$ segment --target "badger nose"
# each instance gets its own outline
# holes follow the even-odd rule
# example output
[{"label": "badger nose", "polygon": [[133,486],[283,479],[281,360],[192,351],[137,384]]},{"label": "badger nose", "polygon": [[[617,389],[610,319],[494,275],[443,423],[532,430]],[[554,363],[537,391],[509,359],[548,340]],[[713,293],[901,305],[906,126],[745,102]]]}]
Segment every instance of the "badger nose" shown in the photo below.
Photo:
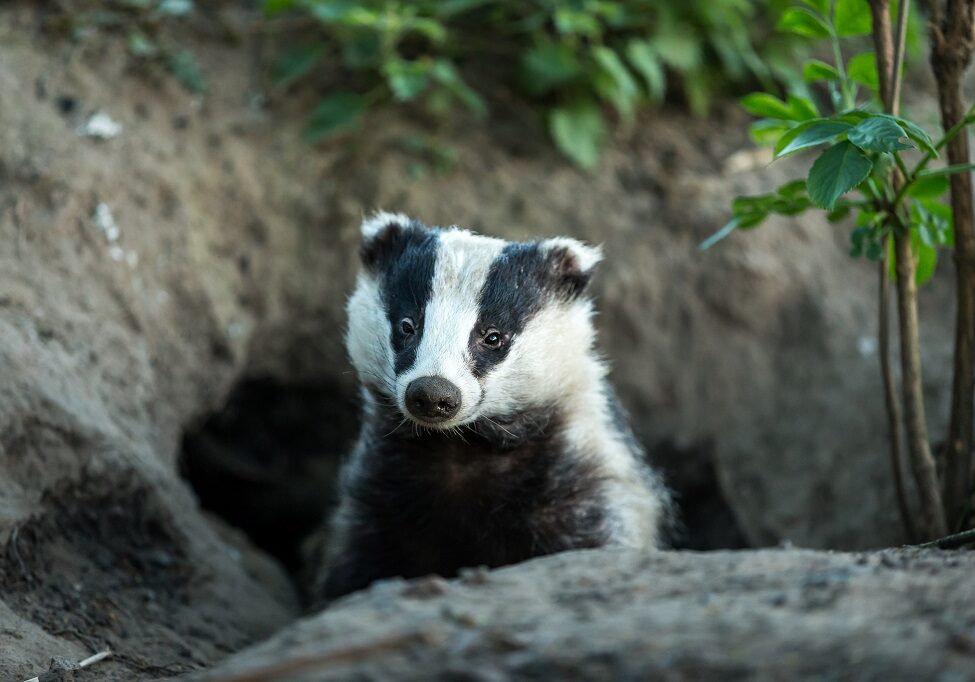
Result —
[{"label": "badger nose", "polygon": [[406,405],[409,412],[415,417],[427,422],[439,422],[446,421],[458,413],[461,403],[461,394],[459,388],[445,378],[434,376],[426,376],[414,380],[407,386],[406,397]]}]

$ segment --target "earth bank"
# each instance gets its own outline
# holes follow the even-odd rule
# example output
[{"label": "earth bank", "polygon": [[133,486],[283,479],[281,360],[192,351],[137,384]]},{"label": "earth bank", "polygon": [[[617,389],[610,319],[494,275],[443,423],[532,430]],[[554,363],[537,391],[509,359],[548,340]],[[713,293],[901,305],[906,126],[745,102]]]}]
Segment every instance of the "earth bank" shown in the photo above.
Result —
[{"label": "earth bank", "polygon": [[[375,117],[368,136],[319,149],[302,142],[299,103],[262,105],[252,37],[230,42],[201,33],[191,47],[212,79],[206,98],[191,97],[169,78],[134,66],[121,39],[73,45],[41,30],[44,6],[7,2],[0,10],[0,485],[0,679],[26,679],[45,669],[52,655],[78,660],[106,646],[118,653],[88,679],[154,679],[199,670],[270,634],[299,615],[301,602],[279,559],[296,568],[296,538],[277,548],[269,540],[281,528],[312,527],[326,505],[336,460],[354,427],[354,385],[342,352],[343,302],[353,275],[357,225],[364,211],[380,207],[411,213],[432,224],[459,224],[506,237],[566,234],[606,244],[607,259],[597,284],[603,345],[640,437],[680,495],[687,532],[678,542],[696,548],[759,546],[788,541],[804,546],[855,549],[900,543],[884,449],[872,312],[874,270],[844,257],[845,232],[812,217],[769,225],[701,254],[695,246],[724,222],[732,195],[765,190],[799,166],[772,165],[749,149],[743,117],[729,108],[708,121],[690,121],[680,112],[659,112],[616,141],[596,175],[580,174],[538,141],[537,122],[518,111],[500,111],[489,125],[457,120],[442,138],[460,152],[457,166],[448,175],[421,172],[401,141],[423,125],[406,117]],[[499,574],[498,596],[508,581],[591,571],[606,577],[606,595],[662,572],[699,570],[700,588],[673,596],[691,606],[699,593],[730,591],[763,570],[787,592],[801,590],[805,563],[859,565],[845,555],[773,553],[628,557],[614,574],[615,554],[549,559]],[[926,387],[934,436],[944,422],[951,349],[949,288],[938,281],[924,291]],[[955,588],[954,554],[911,558],[901,573],[935,595],[932,609]],[[118,136],[103,141],[78,134],[91,115],[102,112],[122,126]],[[957,657],[946,638],[933,641],[951,670]],[[322,634],[347,616],[324,615]],[[971,627],[951,610],[950,627]],[[832,601],[807,617],[833,614]],[[531,613],[541,614],[547,603],[541,594]]]}]

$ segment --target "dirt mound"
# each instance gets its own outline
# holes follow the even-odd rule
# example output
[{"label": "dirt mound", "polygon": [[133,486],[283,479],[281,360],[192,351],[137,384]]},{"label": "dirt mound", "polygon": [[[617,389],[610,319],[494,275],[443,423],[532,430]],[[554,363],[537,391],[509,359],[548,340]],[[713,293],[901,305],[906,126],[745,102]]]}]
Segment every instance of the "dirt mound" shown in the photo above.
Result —
[{"label": "dirt mound", "polygon": [[362,679],[431,680],[531,680],[842,679],[875,680],[970,679],[975,669],[975,618],[969,605],[975,597],[975,553],[893,551],[875,554],[836,554],[795,549],[712,553],[591,551],[552,556],[493,572],[472,572],[456,581],[390,581],[336,603],[325,613],[306,619],[194,680],[217,682],[286,682]]}]

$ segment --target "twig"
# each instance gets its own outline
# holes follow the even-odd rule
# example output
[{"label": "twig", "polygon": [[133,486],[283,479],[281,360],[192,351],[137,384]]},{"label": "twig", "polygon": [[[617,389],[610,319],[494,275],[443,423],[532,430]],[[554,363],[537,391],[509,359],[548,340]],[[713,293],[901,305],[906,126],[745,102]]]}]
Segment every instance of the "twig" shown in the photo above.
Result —
[{"label": "twig", "polygon": [[[891,212],[896,268],[898,328],[901,343],[902,393],[905,435],[911,464],[921,503],[922,532],[924,537],[938,537],[948,532],[935,463],[931,453],[927,430],[921,368],[916,276],[916,263],[912,250],[909,226],[899,223],[895,206]],[[870,0],[873,27],[872,31],[877,62],[880,91],[885,111],[893,111],[894,80],[900,75],[895,71],[895,56],[888,0]],[[900,190],[906,179],[895,169],[892,179],[895,190]]]},{"label": "twig", "polygon": [[[956,327],[950,424],[945,445],[945,471],[943,485],[945,512],[951,529],[956,529],[964,525],[966,501],[972,494],[972,474],[973,420],[975,380],[975,212],[973,208],[971,175],[966,172],[951,175],[950,193],[955,241],[954,257],[956,268]],[[962,79],[972,56],[975,0],[954,0],[947,3],[947,15],[942,20],[941,0],[931,0],[931,63],[937,84],[942,126],[946,131],[948,164],[965,166],[971,160],[967,134],[958,134],[971,120],[971,109],[965,112],[962,96]]]},{"label": "twig", "polygon": [[975,529],[969,530],[943,537],[927,542],[915,545],[908,545],[908,547],[925,548],[951,549],[960,547],[968,544],[975,543]]},{"label": "twig", "polygon": [[48,679],[54,679],[50,676],[55,676],[61,680],[61,674],[68,671],[84,669],[100,662],[110,657],[112,654],[111,650],[104,650],[93,655],[81,661],[77,664],[69,667],[65,669],[63,664],[59,663],[55,666],[52,662],[52,669],[42,675],[31,678],[24,682],[42,682]]},{"label": "twig", "polygon": [[878,335],[879,355],[888,423],[889,452],[897,502],[904,532],[912,543],[916,541],[917,533],[907,500],[907,495],[904,484],[904,466],[900,426],[901,420],[900,405],[897,399],[895,381],[890,356],[889,312],[890,286],[888,250],[888,242],[885,238],[882,243],[882,258],[878,265],[879,273],[879,288]]},{"label": "twig", "polygon": [[900,97],[906,41],[907,27],[910,4],[910,0],[902,0],[899,4],[897,25],[894,46],[890,111],[892,115],[897,116],[899,111]]},{"label": "twig", "polygon": [[111,650],[104,650],[89,657],[80,662],[77,667],[80,669],[88,667],[104,660],[111,656],[112,654]]}]

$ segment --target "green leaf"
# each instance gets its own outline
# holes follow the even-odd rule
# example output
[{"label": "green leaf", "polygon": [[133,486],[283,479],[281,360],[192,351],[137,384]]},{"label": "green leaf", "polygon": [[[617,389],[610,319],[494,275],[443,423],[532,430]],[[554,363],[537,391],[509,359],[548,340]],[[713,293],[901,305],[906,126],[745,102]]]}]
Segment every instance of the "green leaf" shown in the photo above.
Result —
[{"label": "green leaf", "polygon": [[783,135],[775,147],[775,158],[780,158],[796,152],[823,144],[831,141],[839,135],[848,131],[854,127],[845,122],[826,119],[813,119],[793,128]]},{"label": "green leaf", "polygon": [[838,198],[858,185],[869,175],[873,164],[857,147],[847,141],[842,141],[822,153],[810,170],[807,180],[807,185],[810,198],[816,205],[826,209],[832,210]]},{"label": "green leaf", "polygon": [[596,46],[591,52],[604,77],[595,81],[595,87],[600,96],[612,103],[621,116],[628,119],[632,117],[639,91],[636,81],[617,54],[613,49],[603,46]]},{"label": "green leaf", "polygon": [[350,129],[356,126],[360,120],[366,108],[367,104],[364,97],[353,92],[344,91],[333,94],[322,101],[313,112],[305,132],[305,138],[312,142],[317,142],[342,131]]},{"label": "green leaf", "polygon": [[915,281],[919,286],[924,284],[930,280],[935,273],[937,265],[937,250],[935,246],[926,244],[921,241],[919,233],[916,238],[912,233],[912,249],[915,253],[916,263]]},{"label": "green leaf", "polygon": [[654,50],[663,62],[680,72],[688,72],[700,65],[702,57],[700,36],[689,29],[678,26],[672,26],[665,32],[659,33],[650,40]]},{"label": "green leaf", "polygon": [[265,0],[263,4],[263,10],[266,16],[271,16],[291,9],[296,5],[295,0]]},{"label": "green leaf", "polygon": [[684,94],[691,112],[699,118],[705,118],[708,114],[711,103],[711,97],[714,90],[714,85],[707,70],[701,68],[685,74],[683,84]]},{"label": "green leaf", "polygon": [[548,120],[550,133],[558,148],[573,161],[584,169],[592,169],[598,164],[600,153],[607,136],[607,130],[598,106],[590,100],[580,100],[571,105],[555,108],[550,112]]},{"label": "green leaf", "polygon": [[845,219],[850,213],[853,207],[850,202],[842,201],[837,203],[834,209],[827,214],[827,220],[831,223],[836,223]]},{"label": "green leaf", "polygon": [[489,0],[441,0],[435,4],[437,15],[443,17],[452,17],[466,12],[484,5],[488,4]]},{"label": "green leaf", "polygon": [[415,60],[411,61],[396,59],[384,63],[383,70],[386,80],[395,99],[399,101],[409,101],[414,99],[429,85],[431,63],[427,60]]},{"label": "green leaf", "polygon": [[773,95],[762,92],[757,92],[742,97],[739,101],[742,107],[755,116],[775,119],[794,120],[794,114],[790,106]]},{"label": "green leaf", "polygon": [[649,41],[638,39],[633,39],[628,42],[626,48],[626,56],[630,63],[644,80],[651,99],[655,101],[662,101],[666,91],[666,76],[661,62]]},{"label": "green leaf", "polygon": [[758,146],[774,146],[783,135],[787,133],[791,129],[789,124],[777,120],[767,119],[763,119],[753,123],[749,130],[752,139]]},{"label": "green leaf", "polygon": [[166,67],[179,82],[188,90],[196,94],[204,94],[207,90],[207,81],[200,66],[193,53],[185,49],[180,49],[173,51],[167,52],[164,59]]},{"label": "green leaf", "polygon": [[550,42],[546,42],[533,46],[522,58],[520,68],[520,79],[526,90],[532,94],[539,95],[544,94],[576,78],[581,72],[580,66],[574,52],[568,45]]},{"label": "green leaf", "polygon": [[342,47],[342,57],[345,64],[349,69],[365,69],[374,70],[382,60],[381,53],[383,48],[381,35],[369,29],[359,28],[350,30],[346,33]]},{"label": "green leaf", "polygon": [[876,93],[879,88],[879,81],[877,68],[876,55],[874,52],[865,52],[852,57],[847,64],[847,73],[850,79]]},{"label": "green leaf", "polygon": [[802,0],[802,2],[815,10],[824,16],[828,16],[830,9],[830,0]]},{"label": "green leaf", "polygon": [[129,36],[128,47],[131,54],[136,57],[151,57],[157,55],[159,50],[158,45],[142,32],[135,31]]},{"label": "green leaf", "polygon": [[563,35],[580,35],[595,38],[601,35],[602,29],[598,20],[591,14],[585,11],[581,11],[568,7],[557,7],[555,11],[554,23],[558,32]]},{"label": "green leaf", "polygon": [[190,0],[162,0],[157,6],[155,12],[164,16],[186,16],[194,10],[194,3]]},{"label": "green leaf", "polygon": [[[362,25],[375,22],[379,18],[377,14],[359,10],[356,3],[349,0],[314,0],[310,2],[304,1],[300,4],[315,18],[325,24],[337,23],[342,24],[355,24]],[[368,15],[373,14],[371,22]]]},{"label": "green leaf", "polygon": [[934,176],[922,174],[909,188],[907,194],[913,198],[919,199],[940,197],[948,191],[949,182],[946,176]]},{"label": "green leaf", "polygon": [[325,48],[323,44],[315,44],[294,48],[284,53],[274,64],[272,70],[272,79],[277,86],[285,86],[301,78],[311,72],[314,67],[324,54]]},{"label": "green leaf", "polygon": [[884,115],[877,115],[863,120],[848,133],[847,139],[856,146],[866,151],[891,152],[913,148],[913,144],[907,144],[901,141],[908,139],[907,134],[901,126],[891,117]]},{"label": "green leaf", "polygon": [[808,98],[789,94],[787,102],[793,114],[793,119],[799,121],[805,121],[819,117],[819,112],[815,104]]},{"label": "green leaf", "polygon": [[835,7],[835,17],[834,22],[837,33],[840,37],[851,37],[871,34],[872,28],[872,19],[869,4],[866,0],[836,0]]},{"label": "green leaf", "polygon": [[446,59],[439,59],[434,62],[431,72],[432,77],[445,88],[455,98],[470,110],[479,116],[484,116],[487,112],[487,107],[482,97],[466,83],[452,62]]},{"label": "green leaf", "polygon": [[935,158],[939,156],[938,152],[933,142],[930,137],[922,128],[912,121],[901,117],[894,117],[894,120],[905,130],[908,137],[917,144],[917,146],[928,154]]},{"label": "green leaf", "polygon": [[778,30],[810,38],[827,38],[830,34],[829,26],[823,19],[807,7],[790,7],[784,12],[777,25]]},{"label": "green leaf", "polygon": [[839,74],[835,68],[829,64],[819,60],[814,59],[806,62],[803,68],[803,77],[806,82],[825,81],[832,81],[839,80]]}]

